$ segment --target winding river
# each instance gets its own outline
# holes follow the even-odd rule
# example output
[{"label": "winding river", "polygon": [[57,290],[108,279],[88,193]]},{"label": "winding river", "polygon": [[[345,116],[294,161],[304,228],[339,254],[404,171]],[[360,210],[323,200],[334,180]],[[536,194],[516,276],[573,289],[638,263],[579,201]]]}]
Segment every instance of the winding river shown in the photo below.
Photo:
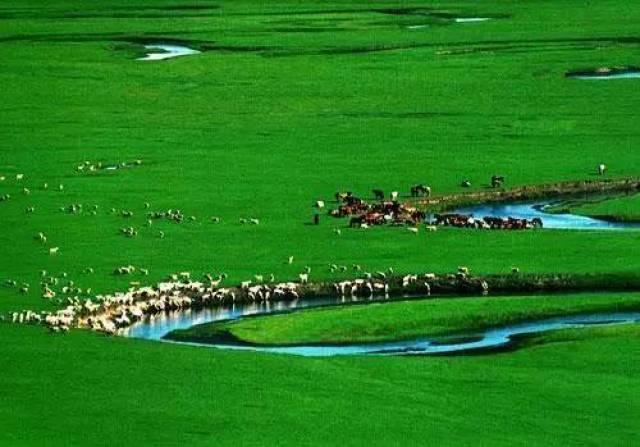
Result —
[{"label": "winding river", "polygon": [[181,342],[169,340],[163,338],[170,332],[176,329],[183,329],[194,325],[219,321],[237,320],[245,317],[272,314],[272,318],[301,309],[341,305],[345,301],[339,299],[309,300],[302,299],[290,302],[267,303],[225,306],[209,309],[180,311],[157,316],[151,319],[139,322],[126,329],[122,334],[128,337],[162,341],[180,344],[235,350],[254,351],[312,357],[324,357],[346,355],[444,355],[461,354],[506,348],[516,343],[515,338],[522,335],[535,334],[562,329],[591,327],[596,324],[640,323],[640,312],[604,313],[557,317],[492,328],[482,331],[457,334],[445,337],[427,337],[398,341],[369,343],[335,344],[257,345],[239,342],[218,340],[207,343]]},{"label": "winding river", "polygon": [[574,75],[569,76],[576,79],[587,80],[605,80],[628,79],[636,79],[640,78],[640,71],[627,71],[629,72],[611,73],[598,73],[579,75]]},{"label": "winding river", "polygon": [[159,44],[151,44],[145,45],[145,48],[149,50],[162,50],[158,52],[150,52],[144,57],[137,59],[141,61],[155,61],[168,59],[177,57],[198,54],[202,52],[185,46],[157,43]]},{"label": "winding river", "polygon": [[484,204],[458,208],[454,210],[455,213],[466,214],[471,214],[477,217],[491,216],[504,218],[511,217],[530,220],[534,218],[541,218],[544,228],[553,229],[588,230],[607,230],[640,229],[640,223],[616,222],[612,222],[574,214],[553,214],[545,212],[545,207],[553,204],[550,202],[530,202],[526,203],[512,203]]},{"label": "winding river", "polygon": [[[178,342],[165,339],[166,335],[177,329],[185,329],[198,324],[239,319],[256,315],[271,315],[275,319],[279,313],[287,313],[306,308],[343,305],[356,302],[388,301],[388,298],[327,298],[321,299],[302,299],[286,302],[236,304],[202,309],[193,309],[157,315],[137,323],[123,331],[122,335],[129,337],[227,349],[256,351],[307,356],[328,356],[366,354],[374,355],[437,355],[461,353],[507,347],[514,342],[514,337],[560,329],[585,327],[595,324],[640,323],[640,312],[626,313],[601,313],[588,315],[559,317],[493,328],[477,333],[459,334],[454,337],[435,337],[380,343],[337,345],[298,345],[272,346],[254,345],[238,342],[217,341],[209,344]],[[615,223],[572,214],[550,214],[543,211],[548,202],[489,204],[458,208],[455,212],[483,216],[510,217],[531,219],[535,217],[541,218],[545,228],[581,230],[615,230],[640,228],[640,224],[626,223]]]}]

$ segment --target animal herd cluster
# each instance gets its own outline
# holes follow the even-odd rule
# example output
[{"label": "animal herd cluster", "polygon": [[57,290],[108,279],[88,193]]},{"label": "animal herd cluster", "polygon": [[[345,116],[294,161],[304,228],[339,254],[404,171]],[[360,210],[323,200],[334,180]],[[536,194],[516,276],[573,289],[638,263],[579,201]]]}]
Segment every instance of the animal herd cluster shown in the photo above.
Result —
[{"label": "animal herd cluster", "polygon": [[[127,292],[108,295],[99,295],[94,298],[67,297],[65,307],[54,312],[25,310],[13,313],[11,318],[14,323],[33,324],[43,324],[54,332],[66,332],[73,328],[84,328],[112,335],[142,319],[171,311],[214,306],[239,302],[260,302],[296,300],[317,286],[307,284],[308,273],[301,273],[299,282],[267,283],[254,284],[250,281],[245,281],[238,287],[220,287],[226,275],[222,274],[215,280],[210,274],[205,281],[192,281],[189,271],[170,275],[169,280],[161,282],[152,287],[132,287]],[[435,273],[411,274],[396,278],[391,276],[392,270],[388,272],[364,273],[364,278],[335,282],[326,292],[333,292],[336,296],[371,297],[375,294],[382,294],[387,297],[393,284],[399,292],[419,293],[424,296],[431,295],[431,285],[441,281],[456,281],[484,294],[488,293],[488,285],[485,280],[469,277],[469,268],[459,267],[457,272],[440,278]],[[132,274],[136,269],[130,265],[116,269],[117,274]],[[79,292],[70,285],[69,290]],[[58,280],[52,280],[49,284],[55,284]]]},{"label": "animal herd cluster", "polygon": [[393,192],[389,201],[383,200],[377,203],[369,203],[350,192],[336,193],[336,198],[339,203],[338,208],[330,211],[329,214],[334,217],[339,218],[351,216],[349,226],[353,227],[366,228],[370,226],[387,224],[398,225],[416,225],[424,220],[426,216],[424,212],[409,204],[398,202],[398,192]]},{"label": "animal herd cluster", "polygon": [[500,217],[486,216],[482,218],[477,218],[472,215],[458,214],[453,213],[451,214],[435,214],[431,223],[432,225],[449,226],[460,228],[487,229],[516,230],[542,228],[544,224],[540,218],[524,219],[509,217],[504,218]]}]

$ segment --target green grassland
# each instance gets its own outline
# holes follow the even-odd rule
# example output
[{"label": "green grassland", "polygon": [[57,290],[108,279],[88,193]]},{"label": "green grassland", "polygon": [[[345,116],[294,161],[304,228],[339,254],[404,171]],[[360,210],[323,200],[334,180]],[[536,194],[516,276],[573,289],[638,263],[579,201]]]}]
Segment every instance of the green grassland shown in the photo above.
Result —
[{"label": "green grassland", "polygon": [[343,343],[384,341],[432,336],[456,335],[509,324],[564,315],[575,315],[591,313],[636,310],[640,309],[640,294],[575,294],[565,295],[445,299],[396,302],[299,311],[290,314],[249,318],[227,323],[207,323],[171,333],[171,339],[205,341],[227,332],[243,341],[262,344],[332,343]]},{"label": "green grassland", "polygon": [[[346,223],[325,218],[319,227],[309,226],[313,202],[343,188],[367,195],[373,187],[406,191],[413,182],[427,182],[438,193],[457,191],[460,180],[469,177],[477,189],[485,188],[492,172],[503,173],[511,186],[591,177],[597,162],[607,162],[612,176],[637,176],[638,161],[634,82],[588,82],[563,78],[569,68],[631,63],[639,47],[632,38],[639,9],[613,2],[584,8],[564,3],[570,21],[549,2],[445,3],[436,9],[467,15],[509,15],[486,23],[442,25],[420,30],[406,30],[401,20],[422,20],[422,15],[401,16],[371,12],[366,5],[215,3],[216,10],[172,10],[169,18],[156,17],[161,9],[178,3],[106,3],[94,4],[54,2],[36,7],[27,3],[4,6],[0,69],[3,93],[0,151],[0,170],[8,179],[0,183],[0,194],[11,193],[12,199],[0,204],[2,275],[32,285],[29,297],[17,296],[15,290],[0,289],[1,309],[41,305],[36,285],[39,271],[66,272],[78,283],[97,291],[121,290],[131,279],[152,282],[176,270],[225,271],[235,283],[256,273],[274,273],[280,278],[294,277],[305,264],[314,268],[313,278],[327,277],[326,264],[355,262],[370,268],[449,271],[467,263],[478,272],[498,272],[516,265],[527,271],[637,271],[640,260],[632,254],[639,238],[629,233],[466,234],[445,232],[418,238],[390,228],[364,233],[346,232],[338,239],[331,230]],[[155,35],[246,51],[213,50],[196,56],[154,63],[133,60],[143,49],[127,41]],[[180,209],[199,220],[175,226],[164,221],[145,229],[145,201],[155,210]],[[97,174],[75,172],[81,161],[128,162],[139,159],[144,163],[138,168]],[[286,33],[275,29],[279,23],[333,21],[336,31]],[[127,263],[150,269],[150,278],[114,278],[113,268]],[[97,216],[64,214],[58,208],[76,203],[99,206]],[[51,245],[61,247],[55,258],[33,237],[42,230]],[[261,218],[260,227],[239,226],[241,216]],[[129,239],[118,233],[125,226],[139,227],[139,236]],[[111,208],[134,211],[129,220],[110,213]],[[65,12],[83,11],[88,17],[60,18]],[[87,266],[96,269],[92,278],[79,275]],[[283,265],[288,255],[296,255],[294,266]],[[20,185],[12,178],[15,173],[26,174]],[[373,51],[386,46],[403,47],[394,51]],[[218,226],[208,221],[213,215],[223,218]],[[248,52],[245,47],[281,49]],[[600,255],[585,257],[584,246]],[[24,185],[32,191],[30,197],[20,194]],[[35,205],[35,213],[25,216],[24,209]],[[140,18],[120,17],[135,10]],[[62,182],[65,191],[53,191]]]},{"label": "green grassland", "polygon": [[292,358],[288,356],[222,352],[210,349],[105,337],[80,331],[66,336],[50,336],[39,328],[2,327],[1,357],[10,360],[2,365],[0,420],[0,443],[4,445],[103,445],[112,442],[122,445],[337,445],[422,445],[426,440],[437,445],[631,445],[637,443],[637,423],[640,407],[633,391],[638,388],[639,367],[638,328],[634,326],[585,330],[579,333],[558,334],[544,344],[506,354],[449,358],[381,358],[363,357],[320,359]]},{"label": "green grassland", "polygon": [[[0,172],[0,195],[12,195],[0,205],[0,277],[32,285],[28,294],[0,286],[0,312],[54,307],[39,297],[40,269],[70,279],[91,293],[123,290],[131,280],[149,284],[175,271],[226,272],[232,284],[258,273],[274,273],[278,279],[295,278],[305,264],[312,268],[311,280],[332,278],[326,264],[359,264],[371,271],[392,267],[399,272],[447,272],[465,264],[477,273],[503,273],[516,266],[525,272],[636,273],[640,267],[638,232],[531,231],[519,233],[448,230],[414,235],[392,228],[332,233],[347,223],[323,218],[319,226],[310,226],[313,201],[347,189],[366,196],[375,187],[407,193],[412,183],[428,183],[437,195],[458,191],[461,179],[470,178],[474,190],[486,188],[493,173],[505,174],[508,186],[594,178],[597,163],[607,163],[609,177],[638,176],[640,132],[637,125],[638,84],[635,80],[595,82],[564,78],[565,71],[638,63],[640,8],[634,2],[514,1],[362,2],[151,1],[7,0],[0,5]],[[425,439],[444,445],[580,444],[635,443],[640,403],[629,392],[638,387],[638,331],[634,328],[617,329],[607,337],[586,336],[499,356],[456,359],[307,359],[218,351],[106,337],[80,332],[57,338],[36,327],[0,326],[0,445],[174,444],[207,445],[244,444],[424,444]],[[144,51],[140,43],[171,40],[203,50],[203,54],[159,62],[135,61]],[[180,224],[159,221],[146,228],[145,201],[152,210],[180,209],[198,219]],[[140,167],[97,173],[75,171],[84,160],[107,163],[142,161]],[[149,276],[116,277],[113,268],[129,264],[150,269]],[[483,23],[453,23],[456,16],[495,18]],[[119,229],[132,225],[140,231],[135,239],[119,235]],[[80,215],[59,211],[70,204],[84,204]],[[260,218],[258,227],[238,224],[243,217]],[[640,214],[635,198],[624,213]],[[47,234],[47,246],[33,239],[38,232]],[[110,209],[134,211],[129,219]]]},{"label": "green grassland", "polygon": [[612,221],[625,222],[640,222],[640,212],[638,211],[640,202],[640,197],[636,195],[632,195],[595,201],[571,201],[557,205],[551,208],[551,212],[567,212],[604,219]]}]

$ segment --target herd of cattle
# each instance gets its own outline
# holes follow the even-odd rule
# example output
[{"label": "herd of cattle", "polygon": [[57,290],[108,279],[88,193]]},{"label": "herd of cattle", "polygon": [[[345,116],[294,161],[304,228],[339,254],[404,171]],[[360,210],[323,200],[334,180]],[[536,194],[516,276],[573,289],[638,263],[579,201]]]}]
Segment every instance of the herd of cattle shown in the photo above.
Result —
[{"label": "herd of cattle", "polygon": [[[458,214],[436,214],[429,218],[425,211],[419,209],[410,203],[399,202],[397,192],[392,192],[387,200],[382,190],[374,189],[373,193],[376,203],[370,203],[350,192],[339,192],[335,194],[335,198],[338,203],[338,207],[329,211],[330,215],[337,218],[350,217],[349,227],[362,228],[367,228],[371,226],[388,224],[395,226],[406,226],[415,227],[424,222],[433,230],[437,226],[448,226],[460,228],[515,230],[542,228],[544,224],[540,218],[534,218],[530,220],[511,217],[504,217],[486,216],[478,219],[472,215]],[[413,185],[411,189],[411,197],[429,197],[432,189],[424,185]],[[499,187],[504,181],[504,177],[492,176],[492,187]]]},{"label": "herd of cattle", "polygon": [[460,228],[491,229],[516,230],[542,228],[544,224],[540,218],[534,218],[530,220],[509,217],[507,218],[487,216],[480,218],[476,218],[472,215],[456,214],[435,214],[431,224],[435,225],[450,226]]}]

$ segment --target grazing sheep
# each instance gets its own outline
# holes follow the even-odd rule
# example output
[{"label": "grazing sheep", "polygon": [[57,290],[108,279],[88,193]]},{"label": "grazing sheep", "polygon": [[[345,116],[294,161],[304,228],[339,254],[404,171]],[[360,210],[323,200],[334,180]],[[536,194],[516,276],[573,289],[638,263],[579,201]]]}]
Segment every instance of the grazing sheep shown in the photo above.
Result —
[{"label": "grazing sheep", "polygon": [[319,201],[316,201],[316,208],[321,209],[323,209],[325,206],[325,202],[321,200],[317,200]]},{"label": "grazing sheep", "polygon": [[520,273],[520,269],[517,267],[512,267],[511,269],[511,273],[514,274],[518,274]]},{"label": "grazing sheep", "polygon": [[49,254],[52,255],[56,255],[59,251],[59,247],[52,247],[50,248],[49,249]]},{"label": "grazing sheep", "polygon": [[361,266],[357,264],[352,264],[352,269],[355,271],[361,271]]},{"label": "grazing sheep", "polygon": [[35,208],[34,206],[30,206],[26,208],[25,211],[26,214],[31,214],[35,212]]},{"label": "grazing sheep", "polygon": [[458,273],[467,276],[465,275],[469,275],[469,268],[467,267],[462,266],[458,267]]},{"label": "grazing sheep", "polygon": [[265,280],[264,279],[263,275],[254,275],[254,279],[257,283],[261,283]]},{"label": "grazing sheep", "polygon": [[468,188],[472,186],[471,182],[469,180],[465,180],[461,182],[461,187],[466,188]]},{"label": "grazing sheep", "polygon": [[308,281],[308,274],[304,273],[305,274],[299,274],[300,283],[302,284],[306,284]]},{"label": "grazing sheep", "polygon": [[240,218],[239,221],[240,224],[246,224],[248,222],[247,219],[243,218]]},{"label": "grazing sheep", "polygon": [[16,180],[19,180],[17,181],[23,180],[24,176],[24,174],[19,173],[21,174],[16,174]]},{"label": "grazing sheep", "polygon": [[250,220],[250,224],[255,225],[259,225],[260,223],[259,219],[255,218],[251,218]]},{"label": "grazing sheep", "polygon": [[219,218],[221,217],[213,216],[211,218],[212,223],[220,223],[221,219]]},{"label": "grazing sheep", "polygon": [[59,184],[58,190],[61,191],[65,190],[64,189],[64,185],[63,184]]},{"label": "grazing sheep", "polygon": [[409,227],[407,228],[406,229],[406,230],[414,234],[418,234],[419,231],[417,227]]},{"label": "grazing sheep", "polygon": [[425,228],[426,231],[431,232],[436,232],[438,230],[437,226],[433,225],[426,225]]},{"label": "grazing sheep", "polygon": [[289,256],[288,259],[288,264],[290,265],[292,264],[294,260],[294,256]]},{"label": "grazing sheep", "polygon": [[163,231],[159,231],[159,233],[158,234],[160,239],[164,239],[165,237],[165,233]]},{"label": "grazing sheep", "polygon": [[31,191],[27,188],[23,188],[23,194],[26,195],[30,195],[31,193]]},{"label": "grazing sheep", "polygon": [[342,234],[341,230],[338,228],[334,228],[333,230],[334,234],[335,234],[339,236]]},{"label": "grazing sheep", "polygon": [[45,182],[42,187],[44,188],[42,189],[46,189],[44,190],[48,189],[48,185],[49,187],[48,183]]},{"label": "grazing sheep", "polygon": [[398,191],[394,191],[390,193],[391,201],[393,201],[393,202],[397,201],[399,195]]}]

